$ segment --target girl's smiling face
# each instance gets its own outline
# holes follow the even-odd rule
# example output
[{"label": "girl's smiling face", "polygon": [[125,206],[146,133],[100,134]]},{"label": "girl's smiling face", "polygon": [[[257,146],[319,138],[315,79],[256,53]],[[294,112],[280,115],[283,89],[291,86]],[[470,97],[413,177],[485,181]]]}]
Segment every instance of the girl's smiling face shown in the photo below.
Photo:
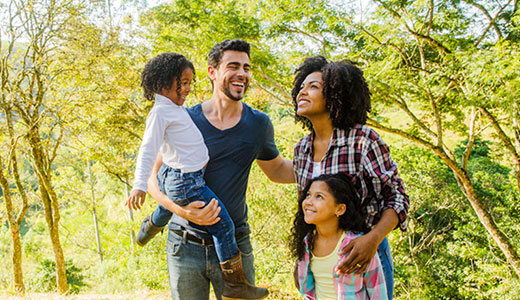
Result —
[{"label": "girl's smiling face", "polygon": [[314,181],[311,185],[307,194],[302,203],[302,208],[304,215],[304,219],[307,224],[313,224],[317,225],[335,220],[345,212],[346,208],[346,204],[337,204],[335,198],[329,190],[328,185],[322,181]]},{"label": "girl's smiling face", "polygon": [[170,99],[174,103],[180,106],[183,105],[187,97],[191,90],[191,85],[194,75],[192,68],[186,68],[182,73],[180,79],[180,88],[178,91],[177,89],[178,80],[175,77],[169,90],[163,89],[162,91],[162,95]]}]

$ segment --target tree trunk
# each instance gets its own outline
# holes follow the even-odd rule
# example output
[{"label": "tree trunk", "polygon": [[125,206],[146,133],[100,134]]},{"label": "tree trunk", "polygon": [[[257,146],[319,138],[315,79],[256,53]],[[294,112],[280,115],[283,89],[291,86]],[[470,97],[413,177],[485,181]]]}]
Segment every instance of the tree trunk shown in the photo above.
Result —
[{"label": "tree trunk", "polygon": [[95,234],[96,238],[97,250],[100,264],[102,264],[103,258],[102,250],[98,224],[96,208],[95,205],[92,210],[93,219],[94,223]]},{"label": "tree trunk", "polygon": [[50,165],[47,165],[48,160],[46,154],[42,148],[42,143],[39,134],[39,127],[35,125],[29,133],[28,140],[30,144],[34,170],[37,176],[41,198],[44,207],[45,215],[50,234],[53,250],[55,255],[57,287],[60,294],[67,294],[68,288],[66,274],[66,270],[63,252],[60,241],[59,234],[59,224],[60,216],[57,196],[56,195],[51,184],[51,170]]},{"label": "tree trunk", "polygon": [[11,229],[11,233],[13,242],[13,252],[12,259],[13,263],[14,285],[15,292],[18,294],[25,294],[25,287],[23,282],[22,259],[22,250],[20,234],[19,230],[19,226],[15,224],[16,225],[10,225]]},{"label": "tree trunk", "polygon": [[92,211],[94,226],[95,233],[97,246],[97,250],[99,258],[100,264],[102,264],[103,259],[102,254],[102,250],[101,246],[100,235],[98,225],[97,215],[96,208],[95,189],[93,175],[92,177],[92,172],[90,166],[90,161],[87,157],[87,169],[89,176],[91,195],[92,207]]},{"label": "tree trunk", "polygon": [[44,186],[40,185],[42,199],[44,205],[45,215],[50,234],[51,242],[53,250],[55,256],[56,270],[56,276],[58,292],[61,294],[67,293],[68,289],[67,281],[66,276],[66,270],[63,252],[59,236],[59,212],[55,211],[52,207],[51,202],[51,198],[47,192]]},{"label": "tree trunk", "polygon": [[456,161],[453,160],[440,148],[397,129],[387,127],[375,122],[371,122],[370,125],[386,132],[404,137],[419,145],[423,146],[430,150],[441,158],[444,163],[450,168],[456,177],[460,188],[476,213],[479,220],[505,255],[507,261],[511,266],[519,279],[520,277],[520,257],[510,242],[508,238],[498,227],[485,204],[477,193],[470,179],[467,175],[466,171],[459,166]]},{"label": "tree trunk", "polygon": [[465,170],[461,169],[455,162],[450,159],[443,153],[440,156],[448,165],[458,179],[460,187],[476,213],[479,220],[505,255],[507,261],[512,267],[517,276],[520,278],[520,257],[506,235],[498,227],[485,204],[475,190],[473,185]]},{"label": "tree trunk", "polygon": [[56,269],[56,276],[58,292],[61,294],[66,294],[68,290],[65,262],[63,252],[60,241],[58,223],[55,223],[50,229],[50,233],[53,249],[55,255]]},{"label": "tree trunk", "polygon": [[[131,243],[132,243],[134,252],[135,252],[135,248],[136,240],[135,234],[133,228],[134,219],[133,218],[133,212],[131,207],[130,206],[127,210],[127,216],[129,220],[131,223],[130,227],[130,231]],[[128,199],[129,195],[128,185],[125,182],[125,190],[126,198],[124,199]]]},{"label": "tree trunk", "polygon": [[[25,202],[17,221],[15,215],[13,203],[7,179],[2,170],[0,170],[0,187],[2,188],[4,201],[6,207],[8,223],[11,233],[13,245],[12,262],[13,260],[14,289],[17,294],[25,294],[25,288],[23,280],[22,259],[22,250],[20,234],[19,230],[20,226],[19,225],[24,217],[27,210]],[[2,167],[2,160],[0,156],[0,167]]]},{"label": "tree trunk", "polygon": [[9,228],[11,232],[11,237],[13,240],[13,265],[14,285],[14,289],[17,294],[25,294],[25,286],[23,282],[22,257],[22,242],[20,238],[20,227],[17,223],[14,218],[14,214],[12,201],[11,197],[5,194],[10,192],[7,190],[2,183],[2,188],[4,192],[4,198],[7,210]]}]

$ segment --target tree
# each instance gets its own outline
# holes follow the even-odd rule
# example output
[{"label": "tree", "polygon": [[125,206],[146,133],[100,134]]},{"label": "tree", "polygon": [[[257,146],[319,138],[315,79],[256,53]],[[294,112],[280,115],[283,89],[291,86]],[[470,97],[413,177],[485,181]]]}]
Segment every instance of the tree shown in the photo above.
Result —
[{"label": "tree", "polygon": [[[286,1],[288,5],[272,6],[284,11],[282,19],[270,29],[275,34],[285,34],[287,46],[304,36],[309,38],[311,53],[329,54],[331,58],[348,58],[361,61],[373,95],[373,110],[369,123],[371,127],[405,138],[427,149],[441,158],[455,175],[459,187],[474,210],[480,221],[500,248],[515,273],[520,277],[520,257],[515,249],[516,241],[508,237],[495,220],[496,213],[475,190],[475,183],[468,172],[467,167],[474,141],[477,137],[488,138],[490,134],[487,128],[492,127],[495,132],[496,151],[514,159],[517,181],[519,172],[518,121],[518,84],[517,67],[520,60],[518,46],[512,37],[508,43],[503,40],[517,28],[513,20],[518,17],[518,3],[509,0],[495,2],[467,1],[375,1],[366,7],[353,7],[346,4],[336,4],[326,3],[320,6],[320,12],[315,18],[298,16],[297,1]],[[453,152],[454,145],[465,139],[469,141],[462,157],[457,157]]]},{"label": "tree", "polygon": [[[139,87],[140,79],[140,69],[144,67],[147,51],[144,47],[133,45],[125,41],[122,36],[120,27],[111,26],[107,28],[100,24],[86,24],[82,22],[70,23],[70,30],[67,35],[67,48],[62,51],[59,58],[60,64],[64,66],[75,66],[66,74],[62,88],[72,90],[80,103],[75,112],[75,118],[68,125],[70,139],[66,141],[67,146],[74,150],[74,154],[80,157],[85,161],[90,161],[92,165],[101,164],[107,172],[122,183],[128,190],[129,179],[140,140],[140,132],[144,127],[144,121],[149,105],[140,95]],[[89,206],[94,219],[97,220],[95,206]],[[128,216],[133,224],[132,213],[129,209]],[[134,241],[134,233],[132,228],[129,235]],[[83,32],[82,36],[78,37],[76,32]],[[125,199],[122,194],[121,203]]]},{"label": "tree", "polygon": [[[369,49],[387,54],[381,60],[371,57],[373,63],[369,71],[372,76],[374,99],[380,104],[378,113],[385,107],[398,108],[408,116],[409,123],[399,128],[380,115],[371,119],[370,124],[376,128],[401,136],[428,149],[440,157],[455,175],[459,186],[476,213],[480,221],[500,248],[516,274],[520,277],[520,257],[510,239],[495,221],[494,212],[476,191],[475,185],[467,168],[474,142],[477,137],[482,136],[489,125],[484,116],[491,120],[492,114],[486,114],[487,99],[482,97],[484,85],[493,85],[498,89],[504,82],[498,83],[482,74],[490,72],[497,72],[503,67],[517,61],[520,57],[513,47],[506,51],[512,55],[503,55],[504,49],[499,45],[505,26],[497,21],[501,15],[510,5],[511,1],[502,1],[498,7],[485,7],[486,3],[480,4],[473,1],[458,4],[449,2],[436,4],[432,2],[425,6],[410,4],[402,5],[389,2],[378,1],[381,15],[388,22],[386,27],[358,24],[358,28],[362,31],[367,45],[364,50]],[[479,68],[482,73],[474,74],[475,66],[471,61],[479,61],[483,57],[502,58],[497,64]],[[453,136],[460,140],[465,138],[469,140],[461,158],[457,156],[453,152]],[[481,31],[472,33],[472,18],[485,18],[489,22]],[[476,6],[483,16],[475,11],[473,15],[464,15],[469,6]],[[449,22],[454,22],[452,32],[445,34],[443,30]],[[384,75],[380,72],[384,64],[388,67]],[[498,111],[493,117],[499,119],[503,112]],[[502,147],[507,145],[504,139],[498,141]],[[518,97],[513,96],[510,101],[518,101]],[[388,42],[394,46],[383,47]],[[457,34],[462,38],[456,39]]]},{"label": "tree", "polygon": [[[13,252],[12,256],[13,266],[14,288],[17,293],[25,293],[25,286],[23,281],[22,258],[22,250],[20,232],[20,226],[26,214],[29,207],[27,195],[25,191],[25,187],[21,179],[18,165],[18,147],[21,137],[15,133],[16,122],[13,117],[13,109],[12,104],[9,100],[9,96],[12,92],[9,83],[9,60],[15,48],[14,40],[11,40],[4,52],[0,44],[0,106],[3,112],[0,143],[2,143],[0,161],[0,185],[7,214],[8,223],[12,238],[13,246]],[[13,182],[15,187],[17,188],[13,188]]]},{"label": "tree", "polygon": [[12,116],[19,125],[16,134],[23,138],[27,146],[27,153],[38,181],[38,186],[55,257],[57,286],[60,293],[66,293],[68,289],[67,285],[64,256],[60,240],[59,229],[60,214],[59,209],[59,200],[54,189],[52,181],[55,175],[52,166],[57,154],[58,149],[62,143],[67,117],[73,115],[71,111],[74,107],[74,99],[66,92],[59,89],[59,78],[64,69],[56,68],[55,59],[61,45],[60,36],[71,19],[78,16],[81,8],[71,1],[40,0],[42,1],[11,1],[8,6],[8,40],[16,41],[22,38],[28,40],[19,50],[17,59],[8,61],[2,67],[9,70],[9,80],[2,88],[2,94],[7,95],[6,100],[12,109]]},{"label": "tree", "polygon": [[150,46],[152,54],[171,51],[181,53],[193,61],[197,72],[196,88],[190,97],[199,102],[207,100],[211,94],[211,85],[209,80],[201,80],[207,77],[207,56],[211,48],[217,43],[227,39],[242,39],[248,41],[251,45],[251,56],[253,77],[251,84],[251,90],[248,94],[248,100],[250,104],[261,109],[265,107],[268,97],[280,104],[287,105],[285,99],[290,96],[283,87],[285,83],[290,85],[290,68],[288,64],[280,63],[283,58],[276,58],[271,51],[270,46],[265,43],[262,25],[262,19],[265,15],[260,14],[263,3],[258,1],[245,1],[227,0],[223,1],[193,0],[174,0],[151,9],[140,16],[141,23],[146,29],[143,33]]}]

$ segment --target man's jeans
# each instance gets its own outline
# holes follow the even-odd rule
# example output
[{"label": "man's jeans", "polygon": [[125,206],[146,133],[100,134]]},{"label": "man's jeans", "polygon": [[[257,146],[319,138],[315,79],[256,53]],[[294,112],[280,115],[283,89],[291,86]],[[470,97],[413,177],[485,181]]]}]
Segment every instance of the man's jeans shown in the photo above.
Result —
[{"label": "man's jeans", "polygon": [[[172,299],[177,300],[202,300],[209,299],[210,281],[212,285],[217,299],[221,300],[223,285],[222,273],[215,249],[213,245],[203,245],[186,239],[170,230],[169,230],[167,242],[167,260],[170,286]],[[243,267],[248,281],[253,285],[255,280],[254,267],[254,260],[251,242],[248,233],[237,240],[238,247],[242,254]]]},{"label": "man's jeans", "polygon": [[[157,176],[160,190],[167,195],[170,200],[180,206],[184,206],[194,201],[202,201],[207,204],[214,198],[218,200],[221,210],[219,214],[220,221],[215,224],[208,226],[202,226],[212,236],[217,254],[222,263],[234,257],[238,254],[238,248],[235,239],[235,233],[234,224],[225,207],[218,197],[207,186],[203,178],[205,169],[204,168],[198,171],[187,173],[183,173],[181,170],[175,169],[163,164]],[[165,226],[173,214],[161,205],[152,213],[152,223],[159,227]]]},{"label": "man's jeans", "polygon": [[385,238],[378,247],[377,251],[382,265],[386,283],[387,289],[388,299],[391,300],[393,297],[394,275],[394,268],[388,240],[385,236]]}]

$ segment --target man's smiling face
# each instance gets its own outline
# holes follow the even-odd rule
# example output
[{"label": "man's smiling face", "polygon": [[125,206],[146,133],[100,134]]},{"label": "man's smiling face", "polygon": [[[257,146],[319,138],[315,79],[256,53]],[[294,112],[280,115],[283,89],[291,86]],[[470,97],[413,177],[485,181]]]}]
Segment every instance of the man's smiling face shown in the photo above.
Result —
[{"label": "man's smiling face", "polygon": [[235,101],[240,101],[244,96],[250,81],[250,66],[249,62],[250,60],[248,54],[245,52],[230,50],[228,50],[223,53],[219,66],[216,68],[210,66],[209,71],[210,77],[213,81],[214,85],[214,91],[223,93],[228,98]]}]

